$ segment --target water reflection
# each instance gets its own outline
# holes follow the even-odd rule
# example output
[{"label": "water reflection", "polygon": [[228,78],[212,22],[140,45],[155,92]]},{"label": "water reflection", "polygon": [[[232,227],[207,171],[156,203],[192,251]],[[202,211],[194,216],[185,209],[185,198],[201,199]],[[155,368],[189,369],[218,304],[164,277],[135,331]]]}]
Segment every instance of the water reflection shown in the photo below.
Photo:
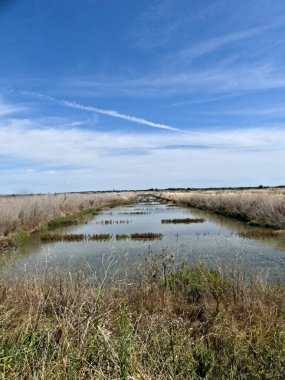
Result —
[{"label": "water reflection", "polygon": [[[271,281],[283,280],[285,276],[285,238],[244,239],[237,234],[254,228],[242,222],[196,209],[175,206],[157,200],[151,197],[139,197],[138,203],[106,210],[97,215],[87,215],[81,224],[55,229],[54,233],[75,234],[110,234],[114,236],[108,241],[53,242],[41,244],[40,234],[36,233],[14,254],[7,261],[7,257],[1,257],[1,268],[10,266],[15,274],[51,271],[67,271],[71,273],[80,269],[92,273],[103,273],[107,270],[120,273],[133,273],[138,266],[143,266],[145,257],[153,252],[159,252],[163,250],[174,256],[176,263],[186,262],[192,265],[203,260],[210,265],[233,266],[240,261],[245,271],[266,271]],[[163,234],[163,239],[155,241],[116,240],[115,235],[120,234],[146,233],[148,232]],[[181,224],[162,224],[161,219],[178,219],[181,218],[205,218],[205,223]],[[104,220],[112,220],[112,223],[104,223]]]}]

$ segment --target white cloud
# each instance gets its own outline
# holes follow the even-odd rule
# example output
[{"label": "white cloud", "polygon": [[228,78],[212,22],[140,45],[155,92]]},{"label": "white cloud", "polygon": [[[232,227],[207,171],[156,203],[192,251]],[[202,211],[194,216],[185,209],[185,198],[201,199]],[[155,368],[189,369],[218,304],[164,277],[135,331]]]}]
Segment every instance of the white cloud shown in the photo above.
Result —
[{"label": "white cloud", "polygon": [[51,101],[57,104],[68,108],[72,108],[94,113],[97,114],[101,114],[105,115],[124,120],[138,124],[148,126],[153,128],[164,129],[172,131],[181,131],[181,129],[173,127],[169,125],[154,122],[141,118],[133,116],[120,113],[118,111],[102,109],[97,107],[90,106],[86,106],[73,101],[63,100],[58,99],[42,94],[35,93],[24,91],[21,92],[24,94],[31,95],[46,100]]},{"label": "white cloud", "polygon": [[191,131],[180,134],[170,132],[167,134],[143,133],[101,132],[81,129],[77,127],[67,128],[68,120],[64,121],[64,126],[56,127],[41,123],[37,120],[13,120],[0,123],[0,151],[3,156],[25,159],[52,165],[69,165],[89,167],[92,162],[112,159],[116,156],[123,156],[126,152],[129,156],[138,157],[142,150],[151,155],[156,151],[188,150],[189,151],[201,148],[223,150],[258,150],[267,152],[285,149],[285,130],[281,128],[271,130],[267,129],[218,130],[214,132],[199,132]]},{"label": "white cloud", "polygon": [[9,115],[16,114],[20,112],[24,112],[26,109],[25,107],[8,103],[4,99],[0,97],[0,117],[8,116]]},{"label": "white cloud", "polygon": [[[96,190],[111,189],[120,189],[182,186],[186,187],[199,186],[231,186],[268,184],[275,185],[282,184],[282,170],[285,157],[284,151],[262,152],[230,150],[213,148],[208,150],[188,150],[178,149],[174,150],[164,149],[155,150],[142,158],[134,154],[132,157],[124,156],[111,157],[89,152],[87,155],[90,160],[80,164],[89,166],[85,168],[66,170],[58,168],[52,175],[45,171],[39,170],[29,173],[25,173],[20,170],[8,171],[1,174],[0,192],[14,192],[21,188],[27,189],[31,192]],[[78,156],[80,152],[74,152]],[[77,162],[81,161],[77,156]]]},{"label": "white cloud", "polygon": [[270,24],[230,33],[229,33],[210,39],[197,43],[192,46],[182,49],[171,55],[171,60],[176,66],[177,64],[185,61],[189,64],[192,60],[200,57],[204,55],[215,51],[226,46],[233,44],[237,42],[257,36],[277,27],[284,24],[285,19],[283,15],[275,20]]},{"label": "white cloud", "polygon": [[[72,191],[92,189],[133,188],[187,186],[205,186],[271,184],[282,183],[283,164],[285,157],[285,127],[263,129],[261,128],[207,131],[198,132],[192,131],[181,133],[174,131],[163,133],[158,131],[134,133],[82,129],[80,124],[66,118],[19,118],[13,117],[0,119],[0,140],[1,172],[0,193],[16,192],[22,189],[33,192],[60,191]],[[5,162],[9,163],[13,162],[14,166],[5,168]]]},{"label": "white cloud", "polygon": [[[92,167],[93,163],[102,162],[108,160],[115,161],[114,156],[121,157],[128,153],[127,161],[131,156],[140,160],[140,152],[144,151],[148,154],[153,155],[159,151],[196,151],[200,149],[215,149],[220,151],[239,150],[241,155],[244,150],[258,150],[264,153],[285,149],[285,128],[271,129],[259,129],[223,130],[199,132],[191,131],[180,134],[170,132],[166,134],[144,133],[101,132],[81,129],[77,127],[57,127],[41,123],[37,120],[17,120],[13,119],[8,121],[0,123],[0,151],[2,156],[30,160],[39,163],[58,166],[69,165],[80,167]],[[68,119],[63,125],[68,125]]]},{"label": "white cloud", "polygon": [[217,63],[213,67],[182,70],[178,67],[171,72],[164,72],[162,71],[131,79],[130,78],[112,79],[104,81],[95,78],[75,78],[66,80],[62,91],[73,95],[97,97],[99,88],[101,97],[105,96],[128,97],[143,97],[147,98],[156,97],[160,98],[174,96],[179,96],[209,94],[228,94],[285,88],[285,72],[283,66],[270,62],[254,62],[245,64],[226,65]]},{"label": "white cloud", "polygon": [[264,28],[253,28],[248,30],[240,32],[233,33],[221,36],[201,42],[197,44],[192,47],[185,48],[175,54],[175,62],[183,60],[183,61],[187,60],[187,63],[196,58],[198,58],[204,55],[219,49],[220,48],[235,42],[248,38],[252,37],[262,32]]},{"label": "white cloud", "polygon": [[[169,54],[162,52],[154,62],[150,72],[141,71],[137,73],[132,72],[133,76],[117,78],[89,78],[70,78],[63,81],[63,85],[68,91],[85,96],[121,96],[162,97],[176,95],[182,95],[202,93],[228,93],[276,89],[285,87],[285,75],[282,58],[282,46],[277,48],[276,41],[281,38],[277,30],[278,27],[283,27],[285,20],[284,15],[276,18],[270,23],[259,24],[258,26],[239,30],[240,25],[233,31],[228,29],[218,36],[209,39],[188,42],[181,48],[176,42],[171,48]],[[207,60],[203,59],[193,63],[192,61],[212,52],[216,53]],[[225,48],[234,47],[239,41],[242,45],[233,50],[220,51]],[[157,12],[151,11],[151,15],[156,16]],[[161,3],[162,6],[168,8],[167,4]]]}]

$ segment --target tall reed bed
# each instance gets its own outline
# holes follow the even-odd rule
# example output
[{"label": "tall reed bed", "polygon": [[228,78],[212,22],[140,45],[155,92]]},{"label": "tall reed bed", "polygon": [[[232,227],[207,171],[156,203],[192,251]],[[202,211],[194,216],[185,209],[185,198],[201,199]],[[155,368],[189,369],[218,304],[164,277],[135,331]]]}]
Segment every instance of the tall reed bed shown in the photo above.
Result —
[{"label": "tall reed bed", "polygon": [[84,379],[161,380],[170,379],[181,380],[190,379],[249,380],[284,379],[285,367],[285,286],[271,287],[263,283],[246,284],[238,272],[226,278],[219,270],[207,269],[203,266],[171,272],[164,261],[151,266],[142,277],[140,284],[116,283],[105,286],[103,282],[97,284],[80,273],[73,278],[52,276],[29,278],[10,283],[8,278],[0,280],[0,379]]},{"label": "tall reed bed", "polygon": [[38,195],[16,196],[0,196],[0,238],[18,231],[29,231],[34,229],[41,224],[56,218],[72,213],[86,209],[98,209],[104,206],[109,206],[130,201],[134,199],[136,195],[134,192],[125,192],[119,193],[111,192],[109,193],[72,193],[52,194]]},{"label": "tall reed bed", "polygon": [[241,190],[237,191],[219,190],[217,191],[168,192],[168,191],[158,193],[158,196],[164,199],[178,203],[185,204],[202,209],[207,209],[224,215],[234,217],[249,222],[253,225],[257,225],[281,229],[285,229],[285,192],[281,191],[267,190],[245,191]]}]

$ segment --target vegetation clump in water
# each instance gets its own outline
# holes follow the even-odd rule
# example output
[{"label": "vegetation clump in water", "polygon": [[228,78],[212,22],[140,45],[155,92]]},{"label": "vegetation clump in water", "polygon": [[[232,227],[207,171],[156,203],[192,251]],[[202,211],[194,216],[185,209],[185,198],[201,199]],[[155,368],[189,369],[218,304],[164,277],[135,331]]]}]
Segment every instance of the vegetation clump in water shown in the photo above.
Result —
[{"label": "vegetation clump in water", "polygon": [[109,234],[96,234],[92,235],[80,234],[55,234],[45,233],[47,234],[42,234],[40,238],[42,242],[55,242],[60,241],[71,242],[93,240],[97,241],[98,240],[108,240],[112,238],[113,237]]},{"label": "vegetation clump in water", "polygon": [[239,232],[238,235],[244,238],[258,238],[277,237],[285,237],[285,230],[251,230],[253,231],[249,231]]},{"label": "vegetation clump in water", "polygon": [[55,234],[45,233],[47,234],[42,234],[41,237],[40,236],[42,242],[49,242],[64,241],[69,242],[78,241],[82,241],[86,239],[86,235],[82,234]]},{"label": "vegetation clump in water", "polygon": [[91,235],[88,235],[88,239],[91,240],[97,241],[104,240],[110,240],[112,237],[112,235],[108,234],[95,234]]},{"label": "vegetation clump in water", "polygon": [[136,240],[143,240],[162,239],[163,235],[164,234],[158,233],[154,233],[150,232],[148,233],[134,233],[130,235],[131,239]]},{"label": "vegetation clump in water", "polygon": [[[95,234],[91,235],[81,234],[57,234],[45,233],[40,236],[41,242],[52,242],[63,241],[67,242],[80,241],[86,241],[91,240],[95,241],[110,240],[113,236],[110,234]],[[126,234],[116,234],[115,236],[116,240],[123,240],[127,239],[140,240],[147,240],[162,239],[163,235],[159,233],[135,233],[130,235]]]},{"label": "vegetation clump in water", "polygon": [[52,194],[0,196],[0,251],[6,248],[6,242],[9,241],[9,245],[12,246],[13,235],[18,244],[26,232],[29,233],[35,231],[42,232],[59,227],[77,224],[85,216],[96,212],[105,207],[112,207],[119,204],[126,204],[132,202],[137,196],[135,192],[105,192],[103,193],[89,192],[83,193],[62,193]]},{"label": "vegetation clump in water", "polygon": [[106,225],[113,224],[126,224],[124,223],[128,224],[133,222],[127,219],[125,220],[101,220],[96,222],[96,224]]},{"label": "vegetation clump in water", "polygon": [[55,234],[45,233],[47,234],[42,234],[40,237],[41,241],[44,242],[61,241],[62,241],[63,237],[63,235],[59,234]]},{"label": "vegetation clump in water", "polygon": [[164,200],[172,202],[176,204],[185,204],[191,207],[194,207],[241,220],[253,225],[281,229],[285,229],[285,193],[283,188],[272,188],[266,189],[260,188],[258,189],[230,189],[215,189],[191,191],[163,191],[155,194],[156,196]]},{"label": "vegetation clump in water", "polygon": [[161,222],[163,224],[178,224],[183,223],[187,224],[194,223],[202,223],[206,220],[202,218],[177,218],[175,219],[162,219]]},{"label": "vegetation clump in water", "polygon": [[130,238],[130,235],[124,234],[116,234],[116,240],[125,240]]},{"label": "vegetation clump in water", "polygon": [[143,215],[150,214],[150,212],[138,211],[136,212],[123,212],[119,214],[121,215]]}]

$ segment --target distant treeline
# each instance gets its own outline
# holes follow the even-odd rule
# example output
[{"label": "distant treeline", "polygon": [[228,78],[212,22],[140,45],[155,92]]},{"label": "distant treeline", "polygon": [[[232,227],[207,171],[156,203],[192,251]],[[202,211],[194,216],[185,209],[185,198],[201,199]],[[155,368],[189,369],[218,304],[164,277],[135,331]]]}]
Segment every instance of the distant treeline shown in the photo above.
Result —
[{"label": "distant treeline", "polygon": [[222,187],[176,187],[160,188],[138,189],[132,189],[126,190],[128,189],[118,190],[101,190],[74,192],[55,192],[41,193],[9,194],[0,194],[0,197],[13,196],[13,197],[22,196],[43,195],[47,195],[47,194],[51,195],[72,194],[101,194],[108,193],[137,192],[148,192],[153,191],[151,192],[168,191],[206,191],[229,190],[247,190],[270,189],[281,189],[285,188],[285,185],[269,186],[260,185],[258,186]]},{"label": "distant treeline", "polygon": [[176,187],[171,187],[162,189],[156,188],[152,188],[145,191],[207,191],[228,190],[248,190],[269,189],[274,189],[285,188],[285,185],[273,186],[266,186],[261,185],[254,187],[255,186],[249,187],[251,186],[245,187],[202,187],[196,188],[198,187],[193,188],[189,187],[188,188],[180,187],[174,188]]}]

